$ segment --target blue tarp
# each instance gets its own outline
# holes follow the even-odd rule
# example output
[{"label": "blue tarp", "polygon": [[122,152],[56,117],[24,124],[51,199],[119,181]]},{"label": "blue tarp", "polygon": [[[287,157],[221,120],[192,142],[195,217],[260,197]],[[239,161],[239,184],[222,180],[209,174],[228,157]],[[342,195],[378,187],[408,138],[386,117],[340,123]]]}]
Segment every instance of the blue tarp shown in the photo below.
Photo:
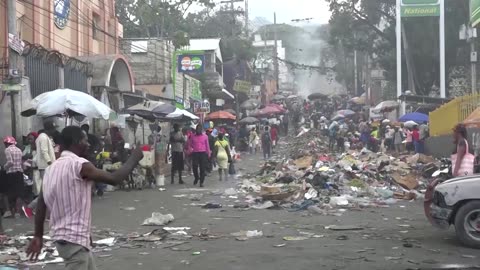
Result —
[{"label": "blue tarp", "polygon": [[413,121],[420,124],[424,122],[428,122],[429,120],[429,116],[425,114],[416,112],[412,112],[414,113],[408,113],[400,117],[399,121],[402,122]]}]

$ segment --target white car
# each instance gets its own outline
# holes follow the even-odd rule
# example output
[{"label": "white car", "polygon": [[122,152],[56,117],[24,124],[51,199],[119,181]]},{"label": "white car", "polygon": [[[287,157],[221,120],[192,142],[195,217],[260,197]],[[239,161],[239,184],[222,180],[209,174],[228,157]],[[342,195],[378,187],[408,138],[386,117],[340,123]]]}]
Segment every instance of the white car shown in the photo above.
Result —
[{"label": "white car", "polygon": [[464,245],[474,248],[480,248],[480,175],[473,175],[462,177],[454,178],[441,183],[435,181],[430,184],[425,195],[425,199],[424,206],[426,215],[429,220],[434,226],[442,229],[446,229],[453,224],[458,238]]}]

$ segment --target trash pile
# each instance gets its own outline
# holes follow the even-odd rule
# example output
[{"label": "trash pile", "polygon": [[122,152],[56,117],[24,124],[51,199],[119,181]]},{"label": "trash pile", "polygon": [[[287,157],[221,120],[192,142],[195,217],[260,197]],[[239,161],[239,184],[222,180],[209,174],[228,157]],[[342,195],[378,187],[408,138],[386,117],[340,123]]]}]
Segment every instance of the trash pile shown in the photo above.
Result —
[{"label": "trash pile", "polygon": [[420,154],[412,156],[406,155],[394,157],[384,153],[375,153],[366,149],[356,150],[348,150],[344,153],[329,153],[327,144],[328,139],[315,131],[302,131],[301,136],[287,139],[288,143],[279,149],[274,158],[266,162],[262,168],[255,174],[245,175],[243,182],[238,186],[242,191],[257,194],[254,198],[250,198],[249,203],[250,208],[261,209],[280,207],[293,211],[307,210],[312,213],[327,215],[341,215],[350,208],[383,207],[396,203],[400,200],[413,200],[423,198],[422,191],[426,189],[428,181],[422,176],[429,177],[433,171],[438,169],[437,161],[431,157]]}]

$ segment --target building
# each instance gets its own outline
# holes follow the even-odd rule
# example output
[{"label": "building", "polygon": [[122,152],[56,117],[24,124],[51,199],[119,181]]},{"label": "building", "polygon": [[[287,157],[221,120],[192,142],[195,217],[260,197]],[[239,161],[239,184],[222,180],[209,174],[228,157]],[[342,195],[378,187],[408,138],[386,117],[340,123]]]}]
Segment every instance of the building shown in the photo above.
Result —
[{"label": "building", "polygon": [[[0,137],[12,134],[20,135],[39,128],[38,121],[17,117],[16,125],[13,130],[10,119],[26,109],[31,99],[43,93],[60,88],[69,88],[94,94],[98,98],[111,93],[134,92],[133,76],[127,59],[119,53],[119,41],[123,34],[123,28],[115,16],[115,0],[43,0],[41,1],[15,1],[16,17],[16,33],[8,33],[6,1],[0,2],[0,37],[0,78],[2,82],[1,89],[13,89],[15,110],[12,117],[12,104],[9,98],[0,98],[0,126],[5,127],[0,130]],[[9,69],[9,46],[19,54],[16,72]],[[112,108],[116,109],[122,106],[119,98],[110,101]],[[6,93],[2,92],[1,96],[5,97]]]}]

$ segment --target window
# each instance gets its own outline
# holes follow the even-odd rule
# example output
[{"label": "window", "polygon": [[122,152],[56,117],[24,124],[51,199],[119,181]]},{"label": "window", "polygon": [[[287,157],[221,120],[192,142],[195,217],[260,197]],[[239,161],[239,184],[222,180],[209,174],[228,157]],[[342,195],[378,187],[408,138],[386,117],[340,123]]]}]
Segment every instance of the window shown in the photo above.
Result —
[{"label": "window", "polygon": [[102,32],[100,27],[101,25],[101,19],[99,15],[94,13],[93,12],[92,29],[92,36],[94,40],[101,40],[101,32]]}]

